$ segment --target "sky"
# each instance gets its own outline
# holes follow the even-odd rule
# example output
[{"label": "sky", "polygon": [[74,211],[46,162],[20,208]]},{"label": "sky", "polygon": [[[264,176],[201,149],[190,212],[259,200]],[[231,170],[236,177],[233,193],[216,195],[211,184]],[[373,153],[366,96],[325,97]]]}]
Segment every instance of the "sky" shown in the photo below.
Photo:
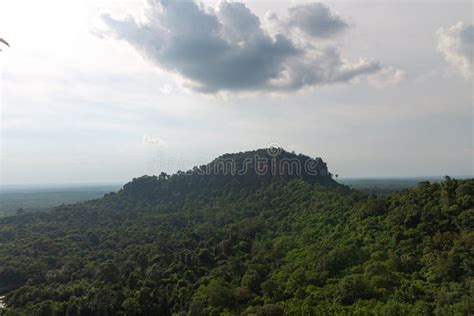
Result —
[{"label": "sky", "polygon": [[0,5],[0,37],[9,42],[10,48],[3,45],[0,54],[1,148],[1,184],[124,183],[143,174],[169,173],[203,164],[224,153],[245,151],[277,145],[287,150],[323,158],[332,172],[342,177],[474,176],[473,52],[474,40],[472,1],[305,1],[192,1],[153,0],[148,1],[76,0],[1,0]]}]

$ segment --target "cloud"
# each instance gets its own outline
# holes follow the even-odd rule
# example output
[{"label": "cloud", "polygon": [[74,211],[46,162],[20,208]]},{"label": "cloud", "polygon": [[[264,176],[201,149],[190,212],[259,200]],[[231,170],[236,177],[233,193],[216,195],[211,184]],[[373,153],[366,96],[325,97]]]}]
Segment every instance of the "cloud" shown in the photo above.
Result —
[{"label": "cloud", "polygon": [[394,68],[392,65],[384,67],[378,72],[367,77],[368,83],[372,86],[379,88],[393,87],[396,86],[405,79],[407,73],[403,70]]},{"label": "cloud", "polygon": [[320,3],[311,3],[295,7],[289,9],[289,16],[287,21],[288,25],[294,27],[311,36],[318,38],[327,38],[343,31],[350,26],[339,16],[334,13],[326,6]]},{"label": "cloud", "polygon": [[155,136],[152,136],[145,134],[142,140],[143,144],[148,144],[160,146],[162,146],[166,143],[160,138]]},{"label": "cloud", "polygon": [[468,79],[474,77],[474,63],[473,59],[474,49],[474,25],[466,25],[459,21],[458,23],[446,29],[441,27],[436,33],[438,42],[437,50],[443,54],[447,62],[456,69],[460,71],[463,76]]},{"label": "cloud", "polygon": [[101,16],[108,27],[108,35],[127,42],[144,58],[158,67],[185,79],[187,87],[200,92],[211,93],[222,91],[292,91],[313,86],[349,82],[361,75],[376,73],[383,68],[379,62],[362,58],[355,62],[344,59],[335,45],[318,39],[328,38],[344,31],[349,26],[342,19],[322,4],[312,4],[294,7],[288,10],[288,17],[281,20],[274,14],[267,17],[265,24],[242,3],[222,1],[213,9],[191,1],[149,0],[145,13],[145,21],[139,22],[130,16],[125,19],[116,19],[108,15]]}]

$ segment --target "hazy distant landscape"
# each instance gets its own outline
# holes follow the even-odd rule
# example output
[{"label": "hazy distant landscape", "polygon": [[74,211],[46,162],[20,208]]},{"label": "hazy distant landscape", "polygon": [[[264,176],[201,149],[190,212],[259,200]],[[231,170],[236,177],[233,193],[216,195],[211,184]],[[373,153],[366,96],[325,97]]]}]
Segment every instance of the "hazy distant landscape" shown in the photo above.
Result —
[{"label": "hazy distant landscape", "polygon": [[58,185],[20,186],[6,186],[0,188],[0,216],[15,215],[20,208],[25,212],[29,212],[47,210],[62,204],[69,204],[99,198],[107,193],[118,190],[121,186],[117,185]]},{"label": "hazy distant landscape", "polygon": [[[393,193],[399,191],[403,189],[415,187],[418,183],[427,181],[432,182],[438,182],[443,181],[444,177],[439,176],[437,177],[421,177],[399,178],[343,178],[337,179],[340,183],[344,184],[352,188],[366,193],[375,194],[388,194]],[[470,177],[459,177],[462,179]]]}]

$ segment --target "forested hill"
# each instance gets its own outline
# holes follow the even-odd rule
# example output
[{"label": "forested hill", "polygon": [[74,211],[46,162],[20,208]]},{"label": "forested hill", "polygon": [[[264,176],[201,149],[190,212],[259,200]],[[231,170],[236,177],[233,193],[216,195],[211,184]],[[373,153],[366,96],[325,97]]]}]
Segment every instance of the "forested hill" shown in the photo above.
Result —
[{"label": "forested hill", "polygon": [[300,179],[309,183],[335,187],[343,187],[334,180],[325,162],[320,158],[311,158],[305,155],[290,153],[280,148],[270,148],[232,154],[222,155],[206,165],[199,166],[185,172],[179,171],[171,176],[163,173],[158,176],[144,176],[136,179],[125,185],[119,194],[126,195],[132,199],[137,199],[141,201],[183,201],[184,198],[204,195],[210,196],[233,192],[252,192],[272,183],[279,182],[287,182],[293,179]]},{"label": "forested hill", "polygon": [[278,162],[291,160],[294,166],[312,165],[299,173],[251,168],[239,174],[228,171],[227,167],[214,167],[234,160],[237,172],[256,152],[225,155],[207,165],[171,176],[141,177],[125,185],[121,191],[107,195],[101,199],[60,207],[48,212],[34,213],[0,219],[0,296],[5,295],[5,315],[331,315],[467,315],[473,314],[474,222],[474,180],[447,180],[441,183],[422,182],[415,188],[387,196],[370,196],[337,184],[322,160],[280,151],[260,150],[261,156]]}]

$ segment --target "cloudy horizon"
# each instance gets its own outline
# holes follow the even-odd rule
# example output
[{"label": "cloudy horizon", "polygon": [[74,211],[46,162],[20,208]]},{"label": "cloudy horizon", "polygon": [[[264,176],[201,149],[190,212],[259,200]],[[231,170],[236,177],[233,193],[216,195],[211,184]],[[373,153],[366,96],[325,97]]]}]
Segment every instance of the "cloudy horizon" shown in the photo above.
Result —
[{"label": "cloudy horizon", "polygon": [[324,158],[331,172],[343,177],[387,177],[474,176],[473,58],[474,32],[471,1],[365,1],[363,7],[360,1],[210,1],[132,0],[119,3],[109,0],[73,2],[50,0],[37,4],[22,0],[5,0],[0,5],[0,36],[11,44],[0,51],[1,81],[1,184],[124,182],[144,174],[171,172],[205,163],[224,153],[251,150],[277,144],[290,151]]}]

